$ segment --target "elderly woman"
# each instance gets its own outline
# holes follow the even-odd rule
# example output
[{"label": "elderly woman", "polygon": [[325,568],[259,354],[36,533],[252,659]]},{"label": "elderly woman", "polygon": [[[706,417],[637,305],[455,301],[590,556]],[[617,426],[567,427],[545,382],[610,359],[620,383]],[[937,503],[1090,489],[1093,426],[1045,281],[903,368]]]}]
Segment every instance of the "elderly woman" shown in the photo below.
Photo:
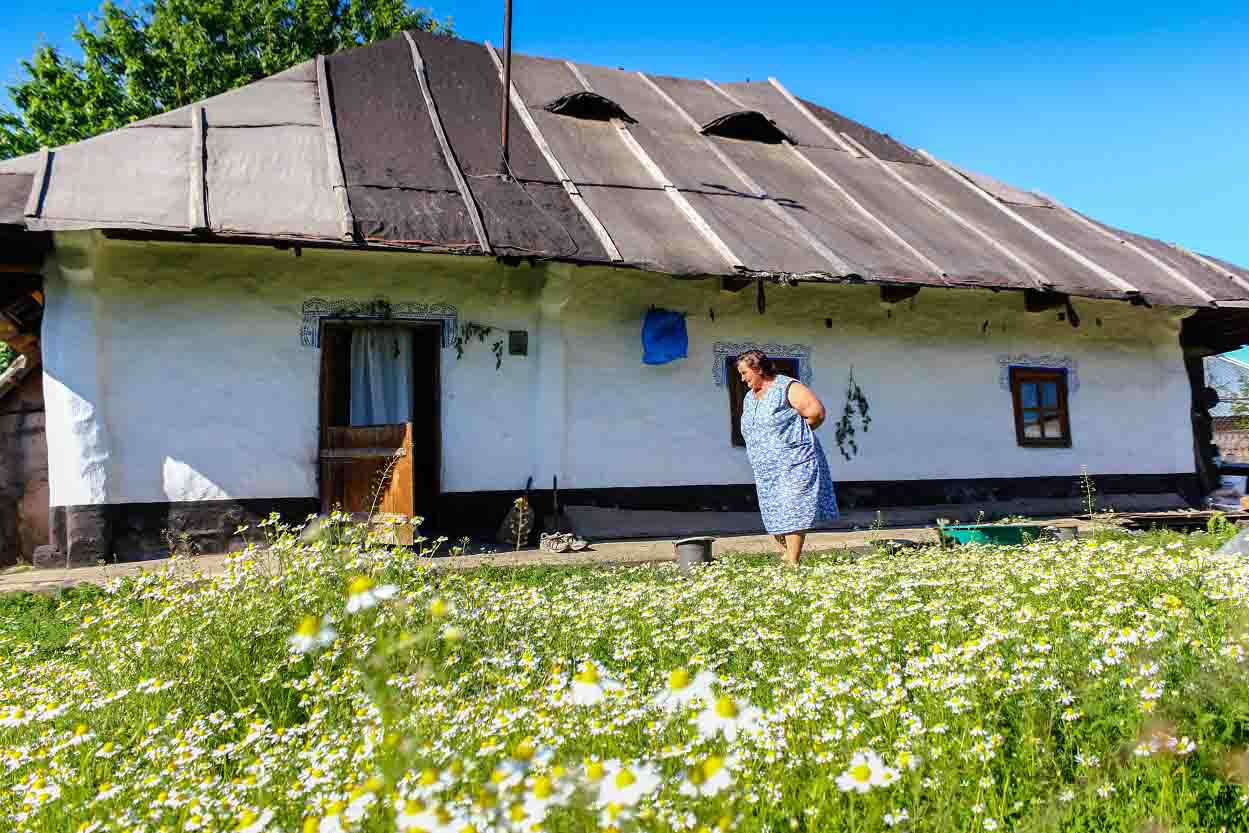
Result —
[{"label": "elderly woman", "polygon": [[765,529],[776,538],[786,564],[795,566],[799,563],[807,532],[827,524],[839,516],[829,466],[821,445],[813,433],[826,419],[826,409],[811,390],[793,378],[777,374],[770,359],[761,351],[751,350],[738,357],[737,369],[746,390],[740,426],[756,481],[759,505]]}]

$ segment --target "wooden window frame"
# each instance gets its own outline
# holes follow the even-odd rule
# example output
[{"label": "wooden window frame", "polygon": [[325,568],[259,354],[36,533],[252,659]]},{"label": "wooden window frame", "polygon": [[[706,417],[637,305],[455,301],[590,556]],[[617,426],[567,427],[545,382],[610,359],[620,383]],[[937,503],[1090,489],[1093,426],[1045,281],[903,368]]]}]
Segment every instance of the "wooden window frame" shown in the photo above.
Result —
[{"label": "wooden window frame", "polygon": [[[743,400],[747,392],[736,369],[738,356],[726,356],[724,360],[726,372],[726,386],[729,398],[730,434],[730,445],[735,448],[745,448],[746,444],[740,430],[740,424],[743,408]],[[790,357],[773,357],[772,360],[778,374],[790,376],[797,380],[801,378],[801,359]]]},{"label": "wooden window frame", "polygon": [[[1072,446],[1068,401],[1068,384],[1067,371],[1060,369],[1012,367],[1010,371],[1010,388],[1014,412],[1017,443],[1022,447],[1051,448],[1068,448]],[[1024,409],[1022,399],[1022,385],[1027,382],[1055,383],[1057,390],[1057,408],[1036,407]],[[1026,437],[1024,430],[1024,410],[1041,412],[1041,425],[1044,432],[1045,414],[1057,415],[1062,433],[1062,437]]]}]

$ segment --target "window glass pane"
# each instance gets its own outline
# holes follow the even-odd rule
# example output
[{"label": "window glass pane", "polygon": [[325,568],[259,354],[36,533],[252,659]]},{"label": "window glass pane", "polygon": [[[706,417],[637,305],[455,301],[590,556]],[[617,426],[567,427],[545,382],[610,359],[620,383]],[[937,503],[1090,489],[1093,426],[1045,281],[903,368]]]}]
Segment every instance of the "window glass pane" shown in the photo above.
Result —
[{"label": "window glass pane", "polygon": [[1060,418],[1056,415],[1047,415],[1043,422],[1044,436],[1053,439],[1063,438],[1063,435]]},{"label": "window glass pane", "polygon": [[1035,408],[1039,406],[1038,397],[1037,384],[1032,382],[1023,382],[1020,386],[1020,396],[1022,407],[1027,408]]},{"label": "window glass pane", "polygon": [[1028,438],[1042,438],[1041,417],[1039,411],[1033,411],[1023,410],[1024,436]]},{"label": "window glass pane", "polygon": [[1056,382],[1045,382],[1040,385],[1042,397],[1041,406],[1047,408],[1057,408],[1058,404],[1058,387]]}]

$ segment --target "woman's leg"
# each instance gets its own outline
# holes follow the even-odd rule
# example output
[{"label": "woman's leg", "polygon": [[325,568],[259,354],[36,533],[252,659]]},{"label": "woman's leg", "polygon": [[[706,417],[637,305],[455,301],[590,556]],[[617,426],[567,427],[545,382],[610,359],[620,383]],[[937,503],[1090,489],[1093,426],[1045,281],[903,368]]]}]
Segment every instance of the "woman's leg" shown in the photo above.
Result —
[{"label": "woman's leg", "polygon": [[791,566],[795,566],[799,565],[802,552],[805,540],[805,532],[792,532],[784,535],[784,552],[782,556],[784,563]]},{"label": "woman's leg", "polygon": [[786,536],[783,534],[777,534],[772,536],[777,545],[779,554],[783,557],[787,554]]}]

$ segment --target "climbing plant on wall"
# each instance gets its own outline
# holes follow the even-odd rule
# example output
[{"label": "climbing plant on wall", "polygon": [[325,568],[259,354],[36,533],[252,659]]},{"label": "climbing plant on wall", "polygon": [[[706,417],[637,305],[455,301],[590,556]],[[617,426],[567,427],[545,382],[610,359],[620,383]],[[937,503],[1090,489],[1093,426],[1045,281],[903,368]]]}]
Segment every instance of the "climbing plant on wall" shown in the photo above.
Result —
[{"label": "climbing plant on wall", "polygon": [[[453,341],[453,345],[456,351],[457,361],[463,357],[465,345],[475,339],[480,343],[485,343],[486,337],[496,332],[496,328],[471,321],[465,321],[457,330]],[[491,349],[496,361],[496,371],[501,368],[503,349],[503,340],[500,338],[492,342]]]},{"label": "climbing plant on wall", "polygon": [[871,424],[868,400],[855,379],[852,366],[850,370],[842,416],[836,424],[835,435],[840,453],[848,462],[858,451],[858,445],[855,436],[860,431],[866,434]]}]

